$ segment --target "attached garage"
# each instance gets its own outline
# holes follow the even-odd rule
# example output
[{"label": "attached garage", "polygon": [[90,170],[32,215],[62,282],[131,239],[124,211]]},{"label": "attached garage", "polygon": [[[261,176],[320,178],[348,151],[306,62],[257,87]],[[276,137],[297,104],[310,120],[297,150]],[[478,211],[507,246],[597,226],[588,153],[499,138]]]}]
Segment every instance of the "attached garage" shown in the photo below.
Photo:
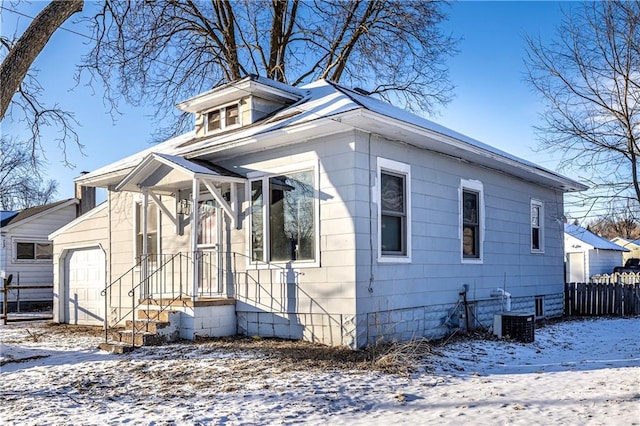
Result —
[{"label": "attached garage", "polygon": [[88,325],[102,325],[105,317],[104,297],[100,295],[105,286],[105,254],[99,246],[90,248],[74,249],[67,251],[64,262],[64,283],[63,300],[64,318],[63,322],[71,324]]}]

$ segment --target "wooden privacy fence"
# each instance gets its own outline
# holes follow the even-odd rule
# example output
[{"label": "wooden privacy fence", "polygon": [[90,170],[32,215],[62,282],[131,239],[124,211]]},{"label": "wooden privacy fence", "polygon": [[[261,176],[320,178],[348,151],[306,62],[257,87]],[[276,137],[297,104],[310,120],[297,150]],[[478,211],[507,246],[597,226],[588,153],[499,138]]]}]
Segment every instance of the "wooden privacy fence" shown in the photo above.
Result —
[{"label": "wooden privacy fence", "polygon": [[602,315],[629,316],[640,315],[640,274],[616,274],[608,276],[596,276],[588,283],[566,283],[564,299],[565,305],[565,315],[574,316],[598,316]]}]

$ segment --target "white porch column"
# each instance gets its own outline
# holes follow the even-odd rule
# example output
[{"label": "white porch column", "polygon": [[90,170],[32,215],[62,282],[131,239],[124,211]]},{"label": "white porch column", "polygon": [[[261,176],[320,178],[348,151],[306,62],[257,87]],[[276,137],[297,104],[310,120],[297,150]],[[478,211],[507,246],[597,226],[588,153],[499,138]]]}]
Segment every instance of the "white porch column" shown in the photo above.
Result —
[{"label": "white porch column", "polygon": [[219,294],[226,294],[226,290],[224,290],[223,275],[223,226],[224,219],[222,214],[224,210],[220,207],[216,207],[215,213],[216,215],[216,262],[217,274],[216,279],[217,289]]},{"label": "white porch column", "polygon": [[198,218],[199,214],[198,204],[200,181],[198,178],[194,178],[192,185],[192,195],[191,200],[192,204],[191,221],[191,246],[193,266],[193,278],[192,297],[194,302],[197,300],[199,284],[199,266],[200,262],[198,258],[197,247],[198,249],[198,227],[199,229]]},{"label": "white porch column", "polygon": [[142,281],[145,283],[141,289],[141,296],[145,297],[149,297],[148,280],[148,205],[149,204],[148,197],[148,188],[144,187],[143,186],[142,191],[143,196],[141,209],[142,223],[142,259],[141,257]]}]

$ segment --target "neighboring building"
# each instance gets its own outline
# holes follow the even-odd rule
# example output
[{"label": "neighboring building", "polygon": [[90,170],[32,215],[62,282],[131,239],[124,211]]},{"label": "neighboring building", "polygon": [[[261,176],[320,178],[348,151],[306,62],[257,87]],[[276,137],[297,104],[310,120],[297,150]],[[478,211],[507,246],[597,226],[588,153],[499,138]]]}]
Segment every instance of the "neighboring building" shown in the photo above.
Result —
[{"label": "neighboring building", "polygon": [[565,224],[565,245],[566,267],[566,278],[567,282],[588,282],[590,277],[600,274],[611,274],[614,268],[623,264],[623,256],[628,250],[577,225],[569,224]]},{"label": "neighboring building", "polygon": [[214,89],[177,105],[194,116],[195,130],[77,178],[78,185],[108,188],[108,202],[51,235],[54,243],[55,319],[60,322],[97,323],[105,318],[112,325],[131,309],[132,298],[126,296],[133,286],[133,301],[180,311],[179,332],[183,338],[235,334],[273,336],[360,347],[382,340],[443,336],[462,323],[490,325],[494,314],[504,307],[499,288],[511,294],[512,307],[551,317],[563,314],[563,193],[587,189],[581,184],[376,99],[323,80],[298,88],[253,76]]},{"label": "neighboring building", "polygon": [[[13,275],[12,285],[27,286],[53,285],[53,244],[48,238],[49,234],[74,219],[76,215],[78,200],[74,198],[12,212],[2,212],[0,223],[0,276],[7,277]],[[15,309],[19,295],[20,308],[27,310],[31,308],[51,308],[53,301],[53,294],[51,289],[31,289],[27,290],[11,290],[8,299],[10,312]]]},{"label": "neighboring building", "polygon": [[610,241],[612,242],[628,250],[628,251],[623,253],[622,265],[628,258],[640,258],[640,240],[634,240],[618,237],[615,238]]}]

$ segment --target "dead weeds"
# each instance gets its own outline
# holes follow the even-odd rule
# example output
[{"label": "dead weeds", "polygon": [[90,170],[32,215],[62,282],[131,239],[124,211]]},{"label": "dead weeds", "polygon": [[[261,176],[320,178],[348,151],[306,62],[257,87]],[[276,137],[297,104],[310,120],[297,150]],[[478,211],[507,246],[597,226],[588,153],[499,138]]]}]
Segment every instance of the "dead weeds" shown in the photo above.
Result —
[{"label": "dead weeds", "polygon": [[383,343],[360,350],[353,350],[347,347],[333,347],[307,342],[273,338],[254,338],[239,336],[222,338],[200,339],[196,343],[218,350],[249,351],[257,353],[266,358],[277,359],[282,371],[289,371],[305,369],[343,369],[369,371],[373,370],[391,374],[407,375],[417,371],[429,371],[429,357],[440,354],[428,339],[418,339],[403,343]]}]

